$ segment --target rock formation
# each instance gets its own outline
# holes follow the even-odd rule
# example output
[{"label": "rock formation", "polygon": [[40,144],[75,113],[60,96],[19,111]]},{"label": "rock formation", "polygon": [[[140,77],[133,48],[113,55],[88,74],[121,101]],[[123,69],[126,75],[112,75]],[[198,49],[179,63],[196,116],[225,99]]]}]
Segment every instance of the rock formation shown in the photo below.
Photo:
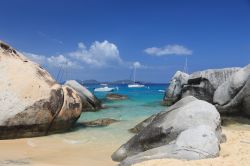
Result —
[{"label": "rock formation", "polygon": [[107,126],[113,123],[119,122],[119,120],[108,118],[104,118],[102,119],[98,119],[91,121],[84,122],[78,123],[77,122],[78,127],[80,125],[84,127],[102,127]]},{"label": "rock formation", "polygon": [[100,100],[97,99],[95,95],[94,95],[85,87],[76,81],[74,80],[68,80],[70,81],[66,81],[65,85],[66,85],[72,88],[77,92],[81,99],[82,103],[82,111],[85,112],[93,112],[97,111],[102,108],[102,104]]},{"label": "rock formation", "polygon": [[127,158],[120,163],[121,166],[129,166],[133,164],[147,160],[167,158],[171,158],[189,160],[193,160],[218,157],[219,153],[219,141],[213,130],[208,126],[206,125],[199,125],[199,126],[188,129],[180,133],[176,139],[177,140],[175,140],[169,144],[148,150],[144,152],[138,154]]},{"label": "rock formation", "polygon": [[228,80],[229,80],[232,75],[237,72],[241,68],[226,68],[222,69],[212,69],[201,71],[196,72],[190,75],[177,71],[176,73],[171,80],[168,88],[166,91],[164,99],[165,103],[169,106],[171,105],[182,98],[186,96],[190,96],[191,95],[199,99],[207,101],[211,103],[213,103],[213,96],[216,89],[222,84]]},{"label": "rock formation", "polygon": [[218,109],[220,113],[232,114],[236,113],[237,114],[245,115],[249,117],[250,117],[250,65],[248,65],[237,72],[228,80],[219,86],[214,93],[213,102]]},{"label": "rock formation", "polygon": [[[250,65],[243,68],[235,68],[215,69],[211,69],[203,71],[196,72],[192,74],[187,77],[185,74],[178,71],[173,77],[171,81],[170,85],[166,92],[164,99],[167,104],[170,105],[184,97],[191,95],[199,99],[207,101],[215,105],[219,112],[225,114],[232,115],[236,114],[250,117],[250,83]],[[185,75],[185,78],[179,75]],[[168,94],[175,94],[172,96]],[[179,87],[174,89],[173,87]],[[169,101],[175,101],[173,102],[167,102]]]},{"label": "rock formation", "polygon": [[128,96],[127,95],[123,95],[119,94],[110,93],[106,95],[106,98],[109,100],[124,100],[128,99]]},{"label": "rock formation", "polygon": [[168,106],[172,105],[173,104],[179,100],[180,100],[181,96],[182,88],[185,83],[186,85],[189,77],[189,75],[178,70],[172,78],[170,82],[170,84],[167,89],[165,93],[164,100],[164,104]]},{"label": "rock formation", "polygon": [[5,139],[40,136],[53,133],[65,131],[72,127],[76,120],[80,117],[82,106],[80,98],[75,90],[67,86],[61,86],[52,78],[48,72],[37,64],[31,61],[8,45],[0,41],[0,120],[0,139]]},{"label": "rock formation", "polygon": [[[199,100],[193,97],[186,97],[175,104],[169,109],[154,116],[150,120],[149,124],[139,130],[139,133],[134,136],[128,142],[123,145],[112,155],[112,159],[116,161],[123,161],[120,165],[130,165],[139,161],[165,157],[185,159],[199,159],[218,156],[219,152],[219,146],[221,139],[221,122],[219,113],[213,105],[205,101]],[[190,133],[197,133],[197,139],[195,135],[190,135]],[[197,142],[190,141],[193,137]]]}]

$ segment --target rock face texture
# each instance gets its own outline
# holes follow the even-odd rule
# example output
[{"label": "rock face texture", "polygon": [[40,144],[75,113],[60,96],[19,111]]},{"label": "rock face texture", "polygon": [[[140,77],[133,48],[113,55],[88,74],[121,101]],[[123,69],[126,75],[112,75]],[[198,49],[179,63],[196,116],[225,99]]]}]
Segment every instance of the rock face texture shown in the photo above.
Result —
[{"label": "rock face texture", "polygon": [[125,166],[129,166],[133,164],[147,160],[167,158],[183,159],[188,160],[193,160],[209,158],[217,157],[219,154],[219,141],[213,130],[208,126],[204,125],[201,125],[196,127],[188,129],[184,131],[179,134],[176,140],[169,144],[156,148],[151,149],[133,156],[127,158],[120,163],[120,165]]},{"label": "rock face texture", "polygon": [[165,113],[181,107],[195,100],[198,100],[194,97],[192,96],[188,96],[180,100],[176,103],[173,105],[169,107],[164,111],[158,113],[151,116],[140,123],[136,125],[136,126],[129,130],[129,131],[133,133],[137,133],[139,132],[146,127],[156,118],[156,119]]},{"label": "rock face texture", "polygon": [[213,103],[213,98],[215,90],[222,84],[228,80],[229,80],[231,76],[235,73],[241,69],[239,68],[225,68],[223,69],[212,69],[201,71],[196,72],[190,75],[177,71],[176,73],[171,80],[170,84],[166,92],[164,99],[165,103],[169,106],[184,97],[187,96],[191,95],[199,99],[207,101],[211,103]]},{"label": "rock face texture", "polygon": [[233,113],[244,114],[250,117],[250,65],[248,65],[237,72],[228,80],[219,86],[216,90],[213,98],[213,102],[221,113],[226,113],[228,114]]},{"label": "rock face texture", "polygon": [[[175,102],[186,96],[193,96],[199,99],[207,101],[210,103],[214,104],[220,113],[229,114],[236,114],[245,116],[250,117],[250,70],[250,65],[245,66],[247,67],[241,68],[235,68],[215,69],[211,69],[203,71],[196,72],[188,76],[183,79],[179,71],[175,74],[172,80],[164,98],[165,101],[173,101]],[[166,102],[171,105],[174,102]],[[176,91],[173,87],[178,87]],[[173,98],[170,94],[175,94]],[[177,80],[183,80],[181,81],[175,81]]]},{"label": "rock face texture", "polygon": [[192,74],[189,76],[187,84],[183,86],[182,93],[182,98],[189,95],[195,96],[196,98],[207,101],[211,103],[213,102],[213,96],[215,91],[219,86],[230,78],[233,74],[239,70],[239,68],[226,68],[224,69],[211,69],[203,71],[196,72]]},{"label": "rock face texture", "polygon": [[0,139],[8,139],[24,137],[40,136],[53,133],[66,131],[71,127],[80,116],[82,107],[81,100],[75,90],[67,86],[62,86],[56,83],[56,81],[51,77],[49,73],[37,64],[32,62],[23,55],[8,45],[0,41],[0,120]]},{"label": "rock face texture", "polygon": [[70,81],[66,81],[65,85],[66,85],[72,88],[77,92],[81,99],[82,103],[82,111],[85,112],[93,112],[97,111],[102,108],[102,104],[100,100],[97,99],[95,95],[94,95],[85,87],[76,81],[74,80],[68,80]]},{"label": "rock face texture", "polygon": [[[219,113],[213,105],[205,101],[199,100],[193,97],[186,97],[175,104],[169,109],[150,118],[149,123],[140,129],[139,132],[126,143],[120,147],[117,151],[112,154],[112,159],[116,161],[123,161],[120,165],[130,165],[140,161],[151,159],[168,157],[172,158],[189,159],[198,159],[218,156],[219,152],[219,146],[221,139],[221,122]],[[193,139],[197,141],[189,141]]]},{"label": "rock face texture", "polygon": [[178,101],[181,97],[182,88],[185,83],[186,85],[189,77],[189,75],[178,70],[172,78],[170,82],[170,84],[168,88],[165,93],[164,100],[164,104],[169,106],[173,104]]}]

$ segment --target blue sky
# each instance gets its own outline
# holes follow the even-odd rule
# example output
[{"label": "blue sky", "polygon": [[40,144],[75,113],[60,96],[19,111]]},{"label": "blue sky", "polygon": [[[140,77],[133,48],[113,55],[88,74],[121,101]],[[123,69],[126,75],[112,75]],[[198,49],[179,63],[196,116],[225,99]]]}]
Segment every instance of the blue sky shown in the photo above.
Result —
[{"label": "blue sky", "polygon": [[0,39],[10,44],[48,69],[55,78],[62,66],[69,73],[64,75],[62,79],[86,79],[109,80],[128,79],[130,75],[132,66],[136,65],[138,69],[137,76],[138,80],[157,82],[167,82],[177,70],[183,70],[186,56],[188,59],[188,71],[192,72],[209,68],[218,68],[238,66],[243,66],[249,63],[250,59],[250,0],[126,0],[42,0],[38,1],[30,0],[10,0],[1,2],[0,9],[1,13],[0,30]]}]

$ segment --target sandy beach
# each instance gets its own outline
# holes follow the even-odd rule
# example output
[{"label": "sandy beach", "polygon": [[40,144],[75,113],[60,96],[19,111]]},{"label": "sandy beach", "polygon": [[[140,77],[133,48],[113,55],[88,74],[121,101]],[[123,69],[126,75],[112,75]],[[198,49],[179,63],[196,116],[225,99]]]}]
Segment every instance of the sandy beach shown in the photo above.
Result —
[{"label": "sandy beach", "polygon": [[[0,140],[0,166],[9,165],[15,165],[50,166],[66,166],[70,165],[79,166],[83,165],[96,166],[110,166],[117,165],[117,163],[113,162],[110,157],[115,150],[129,138],[129,136],[120,136],[116,137],[108,133],[100,132],[99,134],[93,135],[93,139],[89,141],[83,139],[84,135],[79,136],[77,132],[69,133],[64,136],[59,134],[45,137],[31,138],[11,140]],[[212,159],[199,160],[195,161],[184,161],[171,159],[167,159],[147,161],[136,165],[139,166],[151,166],[170,165],[177,166],[175,165],[202,166],[234,166],[238,165],[245,166],[249,165],[250,161],[250,125],[234,123],[223,127],[223,133],[225,133],[227,137],[227,142],[222,144],[221,145],[220,157]],[[91,131],[87,131],[86,135],[93,134]],[[96,137],[103,137],[103,139],[99,139],[95,141]]]},{"label": "sandy beach", "polygon": [[185,166],[249,166],[250,160],[250,125],[245,125],[233,124],[235,125],[230,125],[226,127],[223,127],[223,133],[226,134],[227,138],[227,142],[221,144],[221,148],[220,155],[218,158],[192,161],[184,161],[172,159],[163,159],[147,161],[137,164],[135,165],[138,166],[164,166],[162,165],[174,166],[178,165]]},{"label": "sandy beach", "polygon": [[8,140],[0,141],[0,148],[1,146],[0,155],[0,165],[23,165],[46,166],[59,166],[73,165],[77,166],[84,165],[98,166],[103,165],[116,165],[110,158],[111,154],[118,146],[111,143],[107,144],[100,143],[86,144],[74,144],[74,142],[69,140],[61,141],[62,140],[52,138],[51,140],[47,140],[43,138],[41,139],[28,139]]}]

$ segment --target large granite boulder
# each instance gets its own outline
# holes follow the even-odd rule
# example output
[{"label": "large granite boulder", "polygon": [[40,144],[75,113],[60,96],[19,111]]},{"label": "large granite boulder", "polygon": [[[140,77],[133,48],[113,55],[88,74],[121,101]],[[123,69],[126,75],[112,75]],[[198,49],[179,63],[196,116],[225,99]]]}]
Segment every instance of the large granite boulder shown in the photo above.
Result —
[{"label": "large granite boulder", "polygon": [[198,100],[194,97],[192,96],[188,96],[184,98],[183,98],[177,102],[173,105],[172,105],[166,109],[166,110],[153,115],[141,122],[132,128],[128,130],[133,133],[137,133],[139,132],[150,124],[153,120],[158,118],[163,114],[167,112],[169,112],[176,109],[181,107],[195,100]]},{"label": "large granite boulder", "polygon": [[215,91],[220,85],[228,80],[233,74],[239,70],[239,68],[225,68],[223,69],[212,69],[201,71],[196,72],[190,75],[186,85],[183,86],[182,93],[182,97],[188,96],[190,95],[194,96],[199,99],[207,101],[211,103],[213,102],[213,96]]},{"label": "large granite boulder", "polygon": [[81,99],[82,103],[82,111],[85,112],[93,112],[97,111],[102,108],[102,104],[100,100],[98,100],[96,96],[91,93],[88,89],[76,81],[74,80],[69,80],[67,81],[66,81],[65,85],[69,86],[75,90],[77,92]]},{"label": "large granite boulder", "polygon": [[220,142],[221,138],[221,125],[220,127],[221,122],[219,113],[213,105],[205,101],[200,100],[191,98],[189,98],[186,103],[176,103],[177,106],[171,110],[167,111],[168,112],[161,113],[154,117],[150,124],[145,127],[137,134],[133,137],[126,143],[120,147],[117,151],[112,154],[112,159],[116,161],[121,161],[128,157],[139,154],[139,153],[155,148],[170,144],[177,139],[177,138],[183,131],[202,125],[208,126]]},{"label": "large granite boulder", "polygon": [[239,68],[225,68],[223,69],[212,69],[201,71],[196,72],[189,75],[186,74],[179,71],[177,71],[173,78],[172,78],[169,86],[167,90],[166,89],[166,94],[164,98],[165,103],[167,103],[167,105],[171,105],[182,98],[183,98],[190,95],[202,100],[204,100],[208,102],[213,103],[213,98],[215,90],[222,84],[228,80],[229,80],[231,76],[235,73],[241,69]]},{"label": "large granite boulder", "polygon": [[214,94],[213,101],[217,108],[218,108],[219,112],[224,113],[230,114],[232,113],[245,114],[250,117],[250,65],[248,65],[237,72],[228,80],[218,87]]},{"label": "large granite boulder", "polygon": [[189,75],[178,70],[172,78],[170,82],[170,84],[167,89],[165,93],[164,99],[164,103],[162,104],[169,106],[173,104],[178,101],[181,97],[181,93],[183,85],[188,83],[187,82],[189,77]]},{"label": "large granite boulder", "polygon": [[80,98],[77,94],[75,90],[67,86],[62,86],[56,83],[56,81],[51,77],[49,73],[37,64],[31,61],[8,45],[0,41],[0,116],[0,139],[7,139],[25,137],[42,136],[48,134],[66,131],[70,128],[80,116],[82,107]]},{"label": "large granite boulder", "polygon": [[187,129],[179,134],[176,140],[175,140],[169,144],[156,148],[151,149],[133,156],[131,156],[127,158],[120,163],[121,166],[129,166],[133,164],[147,160],[157,159],[170,158],[180,159],[187,160],[193,160],[209,158],[217,157],[219,154],[219,148],[220,142],[215,134],[214,129],[211,129],[209,126],[205,125],[200,125],[195,127]]}]

